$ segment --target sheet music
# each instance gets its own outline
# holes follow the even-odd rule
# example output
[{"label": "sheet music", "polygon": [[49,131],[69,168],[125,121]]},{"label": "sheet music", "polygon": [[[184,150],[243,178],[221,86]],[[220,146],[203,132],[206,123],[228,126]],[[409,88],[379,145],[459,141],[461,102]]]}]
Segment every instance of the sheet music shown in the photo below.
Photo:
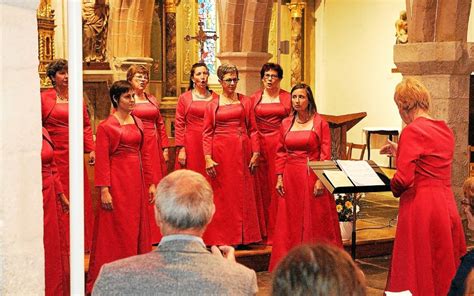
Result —
[{"label": "sheet music", "polygon": [[384,183],[369,164],[365,161],[361,160],[362,161],[344,160],[337,160],[337,163],[339,166],[356,186],[368,186],[385,185]]},{"label": "sheet music", "polygon": [[352,183],[343,171],[327,170],[323,170],[323,172],[326,177],[335,188],[340,187],[351,187],[355,186]]}]

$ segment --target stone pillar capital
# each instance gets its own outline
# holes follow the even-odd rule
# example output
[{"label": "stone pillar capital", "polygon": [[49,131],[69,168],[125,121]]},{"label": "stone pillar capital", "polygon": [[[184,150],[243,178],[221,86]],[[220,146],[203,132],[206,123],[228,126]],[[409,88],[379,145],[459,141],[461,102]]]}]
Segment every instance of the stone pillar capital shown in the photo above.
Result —
[{"label": "stone pillar capital", "polygon": [[461,41],[452,41],[448,42],[430,42],[416,43],[398,44],[394,45],[394,62],[397,66],[399,72],[405,75],[419,75],[442,74],[448,74],[455,75],[471,73],[474,69],[474,43],[469,43]]},{"label": "stone pillar capital", "polygon": [[291,16],[293,18],[301,18],[302,16],[303,10],[306,4],[305,2],[301,2],[297,0],[292,0],[291,2],[286,4],[289,10],[290,10]]},{"label": "stone pillar capital", "polygon": [[153,59],[148,57],[115,57],[113,61],[113,65],[115,70],[115,78],[116,80],[121,79],[126,79],[126,73],[128,69],[130,66],[135,64],[140,65],[145,65],[148,69],[150,68],[153,61]]},{"label": "stone pillar capital", "polygon": [[237,92],[244,94],[249,95],[261,87],[260,71],[263,64],[267,62],[273,56],[269,53],[265,52],[222,52],[217,55],[222,64],[226,63],[233,64],[238,67],[240,81],[237,87]]}]

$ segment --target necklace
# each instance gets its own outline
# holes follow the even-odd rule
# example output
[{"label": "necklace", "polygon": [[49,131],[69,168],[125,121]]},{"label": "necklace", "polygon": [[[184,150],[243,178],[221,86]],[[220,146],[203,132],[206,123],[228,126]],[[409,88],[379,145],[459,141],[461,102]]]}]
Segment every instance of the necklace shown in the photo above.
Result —
[{"label": "necklace", "polygon": [[311,120],[311,116],[310,116],[305,120],[300,120],[299,116],[296,117],[296,122],[299,124],[305,124]]},{"label": "necklace", "polygon": [[192,93],[195,98],[199,100],[207,100],[210,94],[210,93],[207,89],[205,95],[201,95],[196,89],[193,89]]},{"label": "necklace", "polygon": [[233,96],[234,98],[234,94],[232,97],[233,98],[228,98],[224,96],[222,96],[223,100],[222,101],[223,105],[229,105],[234,104],[237,100],[238,102],[238,99],[234,99]]}]

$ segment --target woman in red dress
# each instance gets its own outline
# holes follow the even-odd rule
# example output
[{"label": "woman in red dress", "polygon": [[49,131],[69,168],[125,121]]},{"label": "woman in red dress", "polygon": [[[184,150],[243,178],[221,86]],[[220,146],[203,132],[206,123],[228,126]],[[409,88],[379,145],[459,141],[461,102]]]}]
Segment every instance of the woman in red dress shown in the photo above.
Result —
[{"label": "woman in red dress", "polygon": [[290,93],[284,90],[280,89],[280,82],[283,77],[283,71],[280,65],[272,63],[267,63],[262,66],[260,73],[263,86],[263,90],[259,90],[251,96],[252,104],[254,110],[259,138],[261,153],[259,159],[259,167],[256,173],[257,203],[257,208],[259,215],[259,219],[262,231],[262,235],[266,236],[266,243],[270,245],[272,244],[274,228],[278,205],[278,195],[275,190],[276,182],[275,163],[276,151],[279,140],[279,132],[282,120],[290,115],[291,107],[291,100]]},{"label": "woman in red dress", "polygon": [[400,197],[399,214],[390,270],[386,290],[396,292],[408,290],[414,295],[446,295],[462,256],[466,250],[463,230],[451,186],[451,171],[454,149],[454,134],[444,121],[434,119],[429,115],[430,97],[428,90],[416,79],[406,78],[396,88],[394,99],[402,119],[407,125],[402,132],[398,147],[393,141],[381,148],[381,153],[397,154],[397,170],[391,182],[391,188],[395,197]]},{"label": "woman in red dress", "polygon": [[[144,148],[143,152],[145,157],[149,158],[151,162],[151,170],[153,173],[153,181],[156,186],[167,173],[168,150],[169,144],[163,119],[160,112],[158,103],[155,97],[145,92],[149,79],[149,72],[145,66],[141,65],[132,65],[127,72],[127,79],[131,84],[135,93],[135,107],[131,114],[138,118],[143,122],[144,130]],[[152,244],[160,243],[161,233],[159,228],[156,224],[154,216],[154,204],[150,203],[148,207],[151,233],[151,240]]]},{"label": "woman in red dress", "polygon": [[216,72],[224,92],[218,98],[211,101],[207,106],[204,118],[203,137],[203,148],[206,164],[206,172],[211,178],[211,184],[213,188],[216,212],[204,235],[204,240],[207,245],[234,245],[247,244],[261,240],[261,236],[256,207],[253,173],[256,168],[259,151],[258,137],[250,99],[236,92],[238,77],[238,69],[233,65],[222,64]]},{"label": "woman in red dress", "polygon": [[[47,68],[47,74],[53,84],[54,88],[45,91],[41,93],[42,120],[43,125],[48,131],[54,145],[54,156],[60,178],[65,196],[69,198],[69,138],[68,115],[68,65],[66,60],[62,59],[58,59],[50,63]],[[92,237],[94,217],[92,206],[92,199],[86,170],[84,167],[84,223],[85,227],[84,231],[84,245],[86,253],[90,251]],[[89,154],[90,159],[89,164],[93,165],[95,161],[95,145],[93,139],[88,113],[85,105],[83,106],[84,136],[84,151]],[[65,229],[65,235],[62,239],[64,261],[69,271],[69,212],[60,211],[59,214]]]},{"label": "woman in red dress", "polygon": [[42,181],[44,228],[43,238],[44,248],[45,272],[45,295],[59,295],[70,293],[64,289],[69,285],[64,283],[68,278],[67,273],[63,268],[60,239],[61,235],[60,232],[64,233],[64,229],[62,223],[58,218],[57,206],[60,204],[67,212],[69,203],[63,192],[62,186],[59,177],[54,159],[53,143],[46,129],[42,127],[43,141],[41,154],[42,166]]},{"label": "woman in red dress", "polygon": [[280,140],[277,151],[276,164],[277,183],[276,188],[280,195],[272,251],[269,270],[273,270],[280,260],[294,247],[302,243],[325,242],[342,248],[342,243],[334,198],[324,187],[322,183],[308,166],[308,161],[327,160],[331,159],[330,132],[327,122],[318,114],[311,88],[305,84],[296,84],[291,92],[292,107],[294,111],[293,116],[283,120],[280,132]]},{"label": "woman in red dress", "polygon": [[213,92],[208,89],[208,82],[209,72],[205,63],[195,63],[192,67],[190,73],[190,82],[188,91],[179,96],[176,112],[175,125],[175,143],[177,151],[177,168],[186,168],[200,173],[206,176],[204,154],[202,146],[202,141],[203,119],[207,103],[212,99],[219,97]]},{"label": "woman in red dress", "polygon": [[89,268],[86,292],[90,293],[102,265],[119,259],[151,251],[150,230],[147,206],[154,202],[156,189],[152,179],[151,166],[150,161],[143,152],[144,148],[144,128],[141,120],[131,114],[135,104],[134,94],[131,84],[126,81],[116,81],[110,89],[110,96],[116,112],[99,125],[97,131],[97,160],[95,174],[95,185],[100,188],[101,196],[101,205],[97,214]]}]

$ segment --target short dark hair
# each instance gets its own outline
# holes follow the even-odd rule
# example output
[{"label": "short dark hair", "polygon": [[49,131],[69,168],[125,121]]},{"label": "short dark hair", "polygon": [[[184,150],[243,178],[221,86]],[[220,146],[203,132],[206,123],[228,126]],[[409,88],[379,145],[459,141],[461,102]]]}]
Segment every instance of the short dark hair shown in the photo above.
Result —
[{"label": "short dark hair", "polygon": [[146,66],[138,64],[134,64],[129,67],[126,74],[127,76],[127,81],[131,81],[135,75],[136,74],[138,73],[146,75],[148,78],[149,76],[149,71]]},{"label": "short dark hair", "polygon": [[53,86],[55,85],[55,81],[53,79],[55,76],[57,72],[64,70],[68,71],[68,61],[64,59],[56,59],[49,63],[46,69],[46,73],[52,82]]},{"label": "short dark hair", "polygon": [[[308,110],[311,116],[317,112],[317,108],[313,94],[312,90],[311,90],[310,86],[304,83],[297,83],[291,90],[291,96],[295,90],[300,89],[305,89],[308,99]],[[293,112],[296,116],[296,111],[294,111]]]},{"label": "short dark hair", "polygon": [[261,79],[265,78],[264,77],[265,72],[272,70],[276,71],[279,79],[282,79],[283,77],[283,70],[279,64],[273,63],[265,63],[262,67],[260,73]]},{"label": "short dark hair", "polygon": [[[205,67],[209,72],[209,70],[206,64],[202,62],[198,62],[198,63],[193,64],[190,71],[189,83],[188,90],[190,90],[194,89],[194,84],[192,79],[194,75],[195,71],[196,68],[201,67]],[[207,89],[209,89],[208,86]]]},{"label": "short dark hair", "polygon": [[365,280],[363,274],[350,257],[348,253],[334,246],[323,244],[317,244],[315,245],[302,245],[290,251],[284,259],[279,264],[273,275],[272,290],[272,296],[295,295],[312,295],[321,296],[325,295],[344,296],[348,295],[357,296],[366,295],[366,289]]},{"label": "short dark hair", "polygon": [[118,103],[121,95],[128,92],[132,89],[132,86],[128,81],[124,80],[118,80],[120,81],[115,81],[110,88],[109,92],[111,101],[114,108],[118,108]]}]

